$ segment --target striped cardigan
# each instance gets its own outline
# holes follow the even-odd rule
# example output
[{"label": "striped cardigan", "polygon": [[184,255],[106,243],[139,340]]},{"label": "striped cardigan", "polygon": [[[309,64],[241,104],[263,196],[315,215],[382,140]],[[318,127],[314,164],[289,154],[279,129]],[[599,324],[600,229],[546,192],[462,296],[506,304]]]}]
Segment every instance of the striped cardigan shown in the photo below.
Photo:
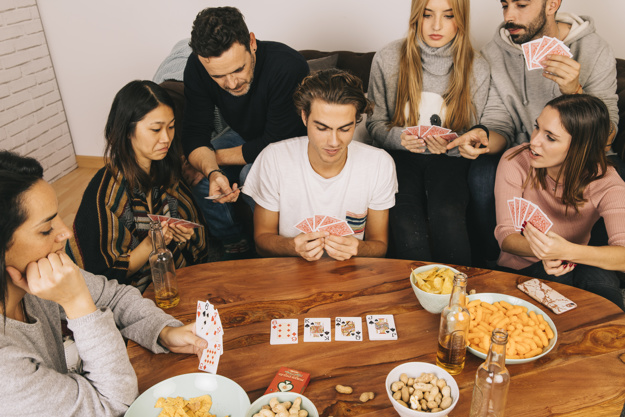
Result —
[{"label": "striped cardigan", "polygon": [[[149,234],[149,209],[145,194],[136,188],[131,194],[126,180],[120,172],[112,173],[106,168],[101,168],[95,175],[86,189],[73,224],[74,237],[67,242],[66,251],[78,266],[92,273],[103,275],[118,282],[138,287],[142,292],[151,280],[150,267],[148,262],[131,276],[126,276],[129,265],[129,252],[138,246]],[[201,212],[193,199],[191,191],[182,180],[175,185],[166,189],[162,187],[153,189],[152,200],[152,214],[166,215],[187,220],[205,225]],[[208,255],[206,227],[196,228],[190,241],[180,249],[173,240],[168,246],[173,255],[176,268],[205,262]]]}]

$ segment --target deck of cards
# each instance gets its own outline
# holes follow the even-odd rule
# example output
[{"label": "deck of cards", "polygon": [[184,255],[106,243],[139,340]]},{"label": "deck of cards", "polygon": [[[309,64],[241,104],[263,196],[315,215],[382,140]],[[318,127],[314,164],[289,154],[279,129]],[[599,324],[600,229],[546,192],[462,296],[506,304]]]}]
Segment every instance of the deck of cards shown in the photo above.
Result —
[{"label": "deck of cards", "polygon": [[544,61],[547,55],[560,55],[570,57],[572,57],[570,50],[563,42],[556,38],[555,38],[545,36],[541,38],[521,45],[525,59],[526,65],[528,70],[531,70],[544,68]]},{"label": "deck of cards", "polygon": [[[364,337],[362,321],[361,317],[336,317],[332,324],[331,318],[304,318],[304,342],[332,342],[332,327],[334,327],[334,341],[362,341]],[[393,315],[367,315],[366,320],[369,340],[394,340],[398,338]],[[274,345],[281,344],[295,344],[299,343],[298,324],[298,319],[273,319],[271,323],[271,333],[270,344]]]},{"label": "deck of cards", "polygon": [[154,222],[160,223],[166,221],[168,225],[174,225],[181,226],[187,228],[195,228],[202,227],[202,225],[182,219],[177,218],[173,218],[169,216],[160,215],[148,214],[148,217]]},{"label": "deck of cards", "polygon": [[523,198],[518,197],[514,197],[514,199],[507,201],[510,213],[512,217],[513,223],[516,231],[523,231],[525,222],[526,222],[531,224],[543,233],[547,233],[553,225],[553,223],[543,211],[535,204]]},{"label": "deck of cards", "polygon": [[419,138],[424,138],[430,136],[438,136],[447,141],[451,141],[459,137],[458,133],[453,132],[449,129],[438,126],[426,125],[420,125],[416,126],[408,127],[402,132],[408,133],[407,134],[416,136]]},{"label": "deck of cards", "polygon": [[208,342],[208,347],[203,351],[198,368],[200,370],[211,373],[216,374],[220,357],[223,353],[223,335],[224,331],[221,322],[217,309],[208,301],[198,301],[195,326],[195,334]]},{"label": "deck of cards", "polygon": [[332,216],[320,215],[313,215],[315,216],[306,218],[297,223],[294,227],[304,233],[310,233],[320,231],[327,231],[330,235],[339,236],[345,236],[354,234],[353,230],[346,221]]}]

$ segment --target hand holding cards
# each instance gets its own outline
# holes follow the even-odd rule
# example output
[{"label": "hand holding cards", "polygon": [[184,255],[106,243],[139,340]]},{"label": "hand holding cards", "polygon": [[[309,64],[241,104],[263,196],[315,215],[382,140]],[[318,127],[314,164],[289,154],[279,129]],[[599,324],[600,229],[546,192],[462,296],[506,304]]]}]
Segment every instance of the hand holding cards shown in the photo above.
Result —
[{"label": "hand holding cards", "polygon": [[421,139],[430,136],[438,136],[447,141],[452,141],[460,136],[456,133],[451,131],[451,129],[443,128],[439,126],[423,125],[416,126],[408,127],[402,132],[404,132],[410,135],[416,136]]},{"label": "hand holding cards", "polygon": [[314,215],[313,217],[309,217],[297,223],[294,227],[304,233],[310,233],[320,231],[327,231],[330,235],[341,236],[345,236],[354,234],[354,232],[346,221],[335,217],[322,215]]},{"label": "hand holding cards", "polygon": [[157,222],[161,222],[165,221],[168,225],[172,225],[181,226],[187,228],[197,228],[202,227],[202,225],[182,219],[161,215],[147,214],[151,221]]},{"label": "hand holding cards", "polygon": [[563,42],[556,38],[555,38],[545,36],[541,38],[521,45],[525,59],[526,65],[528,70],[540,69],[545,67],[544,61],[545,61],[547,55],[559,55],[566,56],[570,58],[574,55],[570,54],[570,50]]},{"label": "hand holding cards", "polygon": [[217,309],[208,301],[204,302],[198,301],[196,316],[196,335],[200,337],[208,342],[208,346],[203,352],[198,369],[204,371],[211,373],[216,374],[220,357],[223,353],[223,329]]},{"label": "hand holding cards", "polygon": [[543,233],[545,234],[550,230],[553,225],[553,223],[541,209],[535,204],[523,198],[518,197],[514,197],[515,199],[507,201],[509,209],[513,222],[516,231],[522,231],[526,222],[531,224]]}]

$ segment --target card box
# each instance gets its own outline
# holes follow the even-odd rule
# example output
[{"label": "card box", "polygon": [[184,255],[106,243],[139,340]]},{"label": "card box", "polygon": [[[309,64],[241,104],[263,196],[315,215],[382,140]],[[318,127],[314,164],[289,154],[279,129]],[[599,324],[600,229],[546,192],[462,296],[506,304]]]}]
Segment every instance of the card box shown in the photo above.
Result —
[{"label": "card box", "polygon": [[264,394],[267,394],[275,392],[293,392],[303,394],[310,380],[310,374],[308,373],[296,370],[286,367],[281,367]]}]

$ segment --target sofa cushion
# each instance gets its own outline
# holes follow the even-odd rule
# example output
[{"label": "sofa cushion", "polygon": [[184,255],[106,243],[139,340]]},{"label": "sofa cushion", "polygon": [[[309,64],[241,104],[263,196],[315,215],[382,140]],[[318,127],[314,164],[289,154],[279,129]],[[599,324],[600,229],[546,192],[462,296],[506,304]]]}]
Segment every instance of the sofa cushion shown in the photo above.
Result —
[{"label": "sofa cushion", "polygon": [[329,69],[336,68],[338,60],[338,54],[333,54],[335,55],[330,55],[325,57],[313,59],[307,61],[311,73],[316,71]]},{"label": "sofa cushion", "polygon": [[360,53],[348,51],[337,51],[327,52],[315,50],[299,50],[306,60],[316,59],[338,54],[338,60],[336,64],[336,68],[348,71],[357,76],[362,80],[364,90],[367,91],[372,60],[375,52]]}]

